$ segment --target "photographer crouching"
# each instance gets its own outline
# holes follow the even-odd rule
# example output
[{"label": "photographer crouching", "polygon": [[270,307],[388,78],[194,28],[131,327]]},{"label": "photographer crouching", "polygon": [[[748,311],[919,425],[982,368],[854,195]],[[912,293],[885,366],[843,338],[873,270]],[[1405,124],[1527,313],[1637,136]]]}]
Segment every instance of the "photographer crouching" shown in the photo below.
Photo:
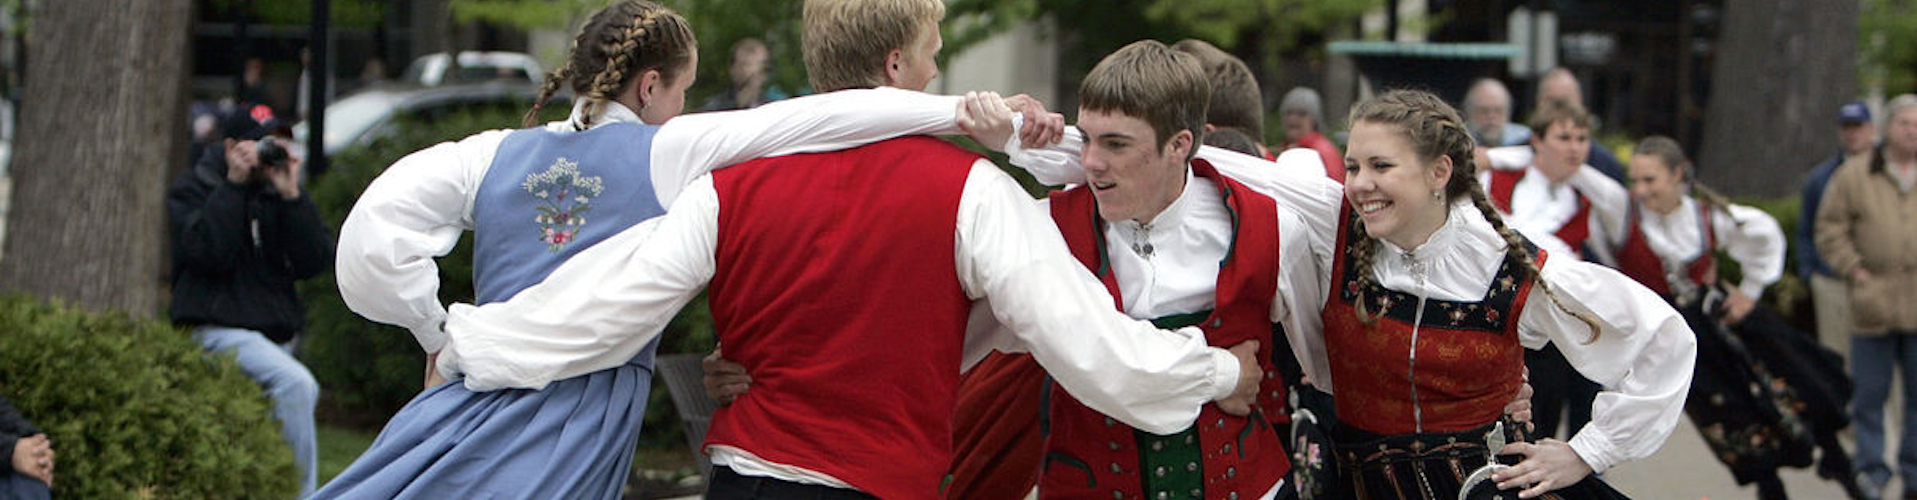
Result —
[{"label": "photographer crouching", "polygon": [[222,147],[209,147],[196,164],[173,182],[168,191],[167,204],[172,245],[172,321],[191,329],[193,337],[209,352],[235,356],[244,373],[261,384],[274,403],[274,413],[291,448],[297,471],[301,474],[301,498],[312,492],[316,484],[316,444],[314,410],[320,388],[311,374],[293,355],[294,340],[303,327],[304,311],[294,288],[295,281],[321,274],[333,261],[334,243],[314,204],[300,187],[302,162],[279,139],[268,135],[277,122],[268,106],[242,106],[222,123]]}]

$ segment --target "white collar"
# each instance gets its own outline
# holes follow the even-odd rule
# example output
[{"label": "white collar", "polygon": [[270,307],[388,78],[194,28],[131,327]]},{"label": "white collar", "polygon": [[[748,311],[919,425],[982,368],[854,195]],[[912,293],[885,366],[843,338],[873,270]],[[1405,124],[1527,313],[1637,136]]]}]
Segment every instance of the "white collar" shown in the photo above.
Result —
[{"label": "white collar", "polygon": [[[607,101],[598,115],[591,119],[591,129],[605,124],[622,122],[643,123],[639,116],[631,109],[616,101]],[[568,120],[561,122],[554,122],[549,124],[549,128],[560,130],[580,130],[579,124],[585,121],[585,108],[588,103],[589,99],[579,99],[574,102]]]},{"label": "white collar", "polygon": [[1458,228],[1468,223],[1464,218],[1464,213],[1477,214],[1476,208],[1468,202],[1451,203],[1448,211],[1445,222],[1428,237],[1424,242],[1409,250],[1401,248],[1387,240],[1379,239],[1392,256],[1407,254],[1418,255],[1416,254],[1435,255],[1431,252],[1442,252],[1454,246],[1457,239]]}]

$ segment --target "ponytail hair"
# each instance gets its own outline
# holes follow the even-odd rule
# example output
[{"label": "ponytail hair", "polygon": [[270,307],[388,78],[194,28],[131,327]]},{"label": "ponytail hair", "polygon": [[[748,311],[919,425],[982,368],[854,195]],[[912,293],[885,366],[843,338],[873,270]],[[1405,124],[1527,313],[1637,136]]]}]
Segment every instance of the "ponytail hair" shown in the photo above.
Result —
[{"label": "ponytail hair", "polygon": [[1669,137],[1660,135],[1653,135],[1643,139],[1634,147],[1633,154],[1657,157],[1683,182],[1689,185],[1691,195],[1705,204],[1709,210],[1721,211],[1738,226],[1742,226],[1743,222],[1729,212],[1730,203],[1726,197],[1698,181],[1695,175],[1694,163],[1689,160],[1678,143]]}]

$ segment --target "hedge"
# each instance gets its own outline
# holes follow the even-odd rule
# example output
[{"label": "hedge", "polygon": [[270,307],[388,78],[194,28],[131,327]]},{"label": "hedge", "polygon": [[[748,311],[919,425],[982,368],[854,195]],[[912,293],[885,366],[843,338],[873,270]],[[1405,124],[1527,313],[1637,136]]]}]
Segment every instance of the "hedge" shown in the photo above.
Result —
[{"label": "hedge", "polygon": [[241,372],[231,355],[207,356],[188,333],[157,320],[135,320],[122,313],[94,314],[20,295],[0,297],[0,374],[0,391],[49,436],[58,454],[55,496],[65,498],[146,498],[251,499],[292,498],[298,490],[292,456],[260,386]]}]

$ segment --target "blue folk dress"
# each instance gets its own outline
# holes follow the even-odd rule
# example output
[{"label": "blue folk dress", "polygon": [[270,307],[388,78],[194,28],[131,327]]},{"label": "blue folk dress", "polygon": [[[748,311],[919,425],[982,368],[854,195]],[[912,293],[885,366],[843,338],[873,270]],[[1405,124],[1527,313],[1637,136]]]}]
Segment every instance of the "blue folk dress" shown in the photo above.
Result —
[{"label": "blue folk dress", "polygon": [[[657,340],[623,366],[554,382],[541,390],[513,389],[475,393],[456,380],[433,387],[413,399],[389,421],[371,447],[312,498],[518,499],[523,498],[617,499],[628,476],[649,393]],[[508,133],[475,194],[471,212],[475,234],[474,280],[479,305],[504,300],[541,281],[569,257],[621,231],[664,212],[651,183],[649,153],[656,126],[624,120],[580,131],[533,128]]]}]

